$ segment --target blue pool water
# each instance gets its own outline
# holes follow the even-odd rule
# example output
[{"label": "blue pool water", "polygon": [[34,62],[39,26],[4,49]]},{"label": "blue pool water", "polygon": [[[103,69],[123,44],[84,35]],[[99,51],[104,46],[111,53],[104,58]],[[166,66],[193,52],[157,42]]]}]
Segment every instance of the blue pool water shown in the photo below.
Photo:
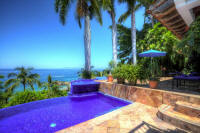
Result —
[{"label": "blue pool water", "polygon": [[49,132],[49,133],[57,131],[77,124],[83,122],[119,108],[131,103],[114,97],[108,96],[98,92],[94,92],[86,95],[76,96],[70,96],[57,98],[49,99],[28,103],[2,109],[0,109],[0,133],[43,133]]}]

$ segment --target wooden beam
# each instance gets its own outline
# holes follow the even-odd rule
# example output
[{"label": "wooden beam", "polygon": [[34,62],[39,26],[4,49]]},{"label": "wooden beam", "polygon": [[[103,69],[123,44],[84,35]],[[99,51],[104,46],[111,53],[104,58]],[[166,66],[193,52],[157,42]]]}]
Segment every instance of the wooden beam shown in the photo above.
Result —
[{"label": "wooden beam", "polygon": [[170,27],[174,29],[179,29],[184,26],[185,28],[186,26],[186,24],[184,22],[178,25],[172,26]]},{"label": "wooden beam", "polygon": [[172,25],[180,22],[183,21],[181,17],[177,17],[179,18],[174,21],[173,20],[169,21],[166,22],[167,25],[172,26]]},{"label": "wooden beam", "polygon": [[173,6],[168,10],[167,10],[162,13],[155,14],[158,15],[156,16],[163,17],[175,11],[176,11],[176,10],[175,6]]},{"label": "wooden beam", "polygon": [[164,26],[175,35],[178,39],[182,39],[182,36],[174,31],[173,32],[173,28],[172,30],[168,25],[167,27],[166,23],[162,22],[164,21],[158,18],[153,14],[151,15],[155,18]]},{"label": "wooden beam", "polygon": [[183,31],[181,32],[185,31],[185,27],[183,27],[179,29],[174,29],[175,32],[178,32],[181,31],[179,32]]},{"label": "wooden beam", "polygon": [[161,5],[167,1],[165,0],[158,0],[151,6],[150,7],[151,12],[157,8]]}]

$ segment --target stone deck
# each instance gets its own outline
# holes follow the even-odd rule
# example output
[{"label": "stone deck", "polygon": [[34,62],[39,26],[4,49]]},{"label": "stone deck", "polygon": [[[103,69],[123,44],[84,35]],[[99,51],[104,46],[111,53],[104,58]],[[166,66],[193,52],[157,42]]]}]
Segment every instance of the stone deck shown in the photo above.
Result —
[{"label": "stone deck", "polygon": [[164,122],[157,117],[156,114],[158,111],[158,109],[153,107],[149,106],[136,102],[134,103],[116,110],[103,115],[87,121],[71,127],[59,131],[56,133],[138,133],[166,133],[164,132],[169,133],[177,133],[186,132],[184,131],[179,129],[174,126]]}]

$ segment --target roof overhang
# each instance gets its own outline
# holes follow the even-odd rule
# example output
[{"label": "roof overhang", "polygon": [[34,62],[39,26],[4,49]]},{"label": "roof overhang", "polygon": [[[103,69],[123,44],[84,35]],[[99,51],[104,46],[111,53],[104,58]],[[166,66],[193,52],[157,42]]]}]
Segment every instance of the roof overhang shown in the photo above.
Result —
[{"label": "roof overhang", "polygon": [[176,6],[176,8],[178,12],[184,20],[187,25],[190,26],[190,25],[195,19],[195,15],[194,17],[193,11],[192,9],[200,5],[200,0],[174,0],[174,2]]},{"label": "roof overhang", "polygon": [[[152,16],[162,23],[166,28],[172,32],[180,39],[182,38],[189,28],[190,24],[194,21],[195,17],[196,14],[192,13],[195,11],[193,9],[197,8],[199,5],[200,7],[200,0],[158,0],[152,5],[151,5],[148,11],[148,13],[152,14]],[[199,12],[199,7],[196,12],[198,13]]]}]

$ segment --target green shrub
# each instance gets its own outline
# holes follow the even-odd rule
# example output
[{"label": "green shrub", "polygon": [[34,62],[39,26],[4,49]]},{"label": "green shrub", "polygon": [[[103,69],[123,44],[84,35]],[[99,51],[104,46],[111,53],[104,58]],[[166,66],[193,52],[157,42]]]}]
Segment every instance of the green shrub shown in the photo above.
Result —
[{"label": "green shrub", "polygon": [[128,65],[123,64],[123,65],[118,66],[113,69],[112,73],[113,77],[117,79],[118,81],[118,83],[123,83],[126,78],[127,70]]},{"label": "green shrub", "polygon": [[26,103],[34,101],[41,100],[49,98],[64,96],[68,95],[67,94],[66,91],[62,90],[59,90],[56,92],[45,90],[40,91],[36,92],[37,91],[30,91],[28,90],[24,92],[18,92],[15,94],[9,99],[8,106],[10,106]]},{"label": "green shrub", "polygon": [[118,66],[115,68],[114,69],[112,73],[114,78],[117,78],[117,80],[125,82],[124,81],[125,79],[128,80],[129,83],[133,85],[136,85],[137,81],[138,80],[142,81],[146,81],[147,77],[147,72],[146,74],[145,70],[142,65],[136,65],[128,64],[125,64]]},{"label": "green shrub", "polygon": [[82,71],[78,72],[79,77],[80,77],[84,79],[91,79],[92,77],[92,72],[90,71],[84,70],[86,69],[82,69],[80,70]]},{"label": "green shrub", "polygon": [[40,100],[51,98],[65,96],[67,96],[67,91],[65,90],[49,90],[35,91],[25,90],[27,91],[19,92],[18,92],[11,97],[8,102],[9,103],[3,106],[6,107],[7,107],[16,105],[30,102]]},{"label": "green shrub", "polygon": [[46,91],[42,91],[40,92],[41,91],[35,92],[37,91],[31,91],[27,90],[23,92],[18,92],[12,96],[9,100],[8,106],[12,106],[20,104],[27,103],[33,101],[45,99],[47,98],[47,96],[45,92]]},{"label": "green shrub", "polygon": [[146,80],[145,72],[142,66],[140,65],[134,65],[136,66],[131,65],[127,65],[126,70],[126,76],[125,74],[126,78],[130,84],[135,85],[136,85],[138,79],[139,80],[141,81]]}]

